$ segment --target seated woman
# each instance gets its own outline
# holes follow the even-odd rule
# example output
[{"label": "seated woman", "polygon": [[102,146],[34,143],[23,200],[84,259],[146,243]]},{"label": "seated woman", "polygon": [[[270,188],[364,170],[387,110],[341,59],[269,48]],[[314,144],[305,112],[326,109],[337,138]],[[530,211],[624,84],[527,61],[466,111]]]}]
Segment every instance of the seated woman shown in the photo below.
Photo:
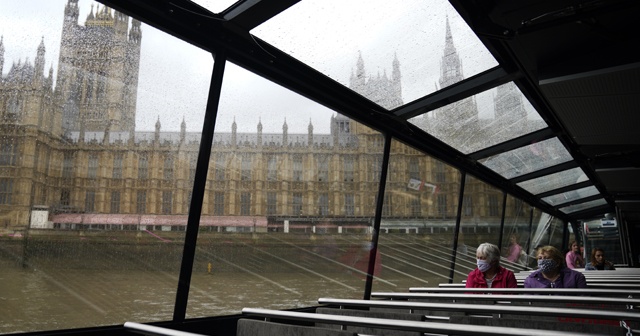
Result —
[{"label": "seated woman", "polygon": [[590,262],[585,265],[585,270],[615,270],[614,264],[604,259],[604,250],[600,248],[594,248],[591,253]]},{"label": "seated woman", "polygon": [[577,241],[573,240],[570,244],[570,250],[566,254],[565,260],[567,267],[572,269],[579,268],[583,268],[585,265],[584,260],[580,251],[580,247]]},{"label": "seated woman", "polygon": [[476,255],[477,259],[477,268],[469,273],[466,283],[466,288],[513,288],[517,287],[517,282],[513,272],[504,268],[499,265],[500,257],[500,250],[496,245],[489,243],[482,243],[477,249]]},{"label": "seated woman", "polygon": [[511,262],[514,263],[518,262],[521,256],[522,248],[518,243],[518,237],[515,233],[510,236],[510,245],[509,245],[507,254],[506,259]]},{"label": "seated woman", "polygon": [[587,284],[584,276],[581,272],[575,271],[564,266],[562,253],[556,248],[552,246],[544,246],[537,249],[538,266],[538,270],[532,273],[524,280],[524,288],[586,288]]}]

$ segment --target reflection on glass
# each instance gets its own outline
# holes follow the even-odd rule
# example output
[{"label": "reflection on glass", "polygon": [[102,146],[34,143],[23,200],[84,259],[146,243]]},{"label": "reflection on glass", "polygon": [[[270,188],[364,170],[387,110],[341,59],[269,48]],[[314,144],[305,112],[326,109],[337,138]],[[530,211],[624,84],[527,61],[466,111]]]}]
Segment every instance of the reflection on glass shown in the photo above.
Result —
[{"label": "reflection on glass", "polygon": [[535,239],[539,238],[538,232],[538,228],[543,227],[546,222],[548,218],[547,214],[542,212],[540,209],[534,208],[533,213],[530,229],[531,227],[530,235],[527,240],[529,248],[526,249],[527,255],[527,259],[526,266],[530,268],[537,268],[537,260],[536,249],[539,245],[539,241]]},{"label": "reflection on glass", "polygon": [[[0,102],[10,101],[8,110],[0,103],[0,127],[4,130],[0,138],[1,157],[0,162],[0,254],[3,307],[0,316],[0,333],[7,333],[121,324],[126,321],[153,322],[172,318],[192,181],[188,162],[198,149],[199,134],[187,132],[190,128],[201,129],[213,61],[209,54],[100,4],[83,1],[42,1],[29,3],[0,2],[0,52],[0,74]],[[35,36],[25,37],[21,26],[4,26],[8,22],[27,22]],[[189,92],[189,99],[178,97],[185,92]]]},{"label": "reflection on glass", "polygon": [[590,201],[569,206],[561,208],[559,210],[565,213],[570,213],[587,209],[607,204],[607,202],[603,199],[598,199],[596,200]]},{"label": "reflection on glass", "polygon": [[409,287],[424,286],[433,286],[448,281],[452,255],[460,180],[460,171],[393,139],[383,206],[383,214],[379,239],[379,249],[382,255],[382,274],[381,279],[374,281],[374,291],[408,291]]},{"label": "reflection on glass", "polygon": [[[539,217],[534,213],[533,231],[534,230],[531,245],[533,249],[531,255],[535,258],[536,254],[535,248],[542,246],[551,245],[561,250],[565,250],[562,246],[562,241],[564,222],[546,213],[542,212],[541,216]],[[532,262],[534,267],[536,262]]]},{"label": "reflection on glass", "polygon": [[[368,264],[373,220],[384,146],[382,135],[360,124],[232,64],[227,64],[204,199],[187,315],[191,317],[237,314],[245,307],[283,309],[312,306],[328,292],[346,298],[362,298]],[[375,276],[380,276],[380,263],[375,270]]]},{"label": "reflection on glass", "polygon": [[446,106],[409,120],[413,124],[417,126],[456,149],[466,154],[498,144],[546,127],[546,124],[513,82],[509,82],[496,88],[453,103]]},{"label": "reflection on glass", "polygon": [[588,180],[586,175],[581,168],[573,168],[568,170],[562,171],[533,179],[517,183],[517,185],[530,192],[533,194],[537,194],[560,188]]},{"label": "reflection on glass", "polygon": [[558,164],[570,161],[572,158],[568,152],[557,138],[550,139],[519,148],[481,160],[479,162],[499,174],[508,179],[529,173]]},{"label": "reflection on glass", "polygon": [[595,186],[589,186],[591,187],[582,188],[550,196],[541,199],[551,205],[557,205],[573,201],[587,197],[595,195],[599,193]]},{"label": "reflection on glass", "polygon": [[[387,109],[392,109],[440,89],[432,84],[439,83],[441,89],[463,78],[473,76],[498,64],[448,1],[404,1],[400,6],[382,0],[366,1],[315,0],[311,1],[302,1],[253,30],[253,34]],[[442,54],[447,55],[448,62],[441,63]],[[394,92],[393,96],[381,95],[380,92]],[[443,76],[454,81],[442,81]],[[463,62],[465,73],[461,73]]]},{"label": "reflection on glass", "polygon": [[498,189],[479,180],[468,174],[465,179],[465,184],[460,225],[460,231],[458,239],[458,252],[456,258],[456,262],[454,278],[454,282],[466,280],[469,272],[476,268],[476,249],[481,244],[487,242],[497,245],[499,240],[501,219],[502,215],[503,192]]},{"label": "reflection on glass", "polygon": [[510,195],[507,195],[507,203],[505,209],[505,214],[503,235],[502,242],[502,254],[503,252],[502,266],[512,270],[515,272],[522,270],[528,263],[527,252],[529,250],[528,241],[530,226],[530,212],[531,206],[521,200]]}]

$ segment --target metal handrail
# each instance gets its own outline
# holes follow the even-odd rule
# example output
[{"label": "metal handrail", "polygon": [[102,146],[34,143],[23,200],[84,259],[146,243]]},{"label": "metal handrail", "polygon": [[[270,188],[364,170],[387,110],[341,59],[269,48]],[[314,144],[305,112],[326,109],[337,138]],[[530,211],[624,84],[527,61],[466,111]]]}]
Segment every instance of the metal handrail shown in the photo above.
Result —
[{"label": "metal handrail", "polygon": [[160,327],[143,324],[134,322],[125,322],[124,327],[136,333],[151,336],[207,336],[205,335],[182,331]]},{"label": "metal handrail", "polygon": [[494,294],[490,295],[468,294],[436,293],[409,293],[387,292],[372,292],[371,297],[377,299],[386,299],[407,300],[412,299],[463,300],[486,301],[491,301],[530,302],[572,303],[586,304],[633,305],[640,305],[640,299],[632,298],[612,297],[590,296],[542,295],[529,295],[525,294],[517,295]]},{"label": "metal handrail", "polygon": [[605,311],[597,309],[563,308],[526,306],[498,305],[490,305],[459,303],[449,303],[407,302],[383,300],[363,300],[345,299],[321,298],[317,301],[322,304],[356,307],[365,307],[405,309],[411,312],[415,310],[431,310],[446,311],[487,314],[500,314],[523,315],[545,316],[618,320],[629,320],[640,321],[640,312],[622,311]]}]

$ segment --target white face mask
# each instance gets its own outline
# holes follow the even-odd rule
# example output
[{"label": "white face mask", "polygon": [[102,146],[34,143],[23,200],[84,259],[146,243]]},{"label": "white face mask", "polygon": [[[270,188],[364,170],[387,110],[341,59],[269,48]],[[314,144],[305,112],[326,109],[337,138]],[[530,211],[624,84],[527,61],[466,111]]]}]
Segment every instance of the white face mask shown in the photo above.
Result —
[{"label": "white face mask", "polygon": [[487,271],[491,268],[491,264],[485,260],[477,259],[477,266],[479,270],[483,273]]}]

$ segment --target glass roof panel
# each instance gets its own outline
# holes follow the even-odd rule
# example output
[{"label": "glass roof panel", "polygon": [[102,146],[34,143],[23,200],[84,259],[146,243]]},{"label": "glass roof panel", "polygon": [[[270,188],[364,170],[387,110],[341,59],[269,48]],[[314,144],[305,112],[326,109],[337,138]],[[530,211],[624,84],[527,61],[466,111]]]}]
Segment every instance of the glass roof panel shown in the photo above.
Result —
[{"label": "glass roof panel", "polygon": [[478,161],[485,166],[508,179],[518,176],[526,174],[572,160],[572,157],[557,138],[552,138],[523,147],[522,147],[484,159]]},{"label": "glass roof panel", "polygon": [[392,109],[498,65],[494,58],[447,0],[428,1],[408,0],[397,6],[391,6],[388,0],[307,0],[300,2],[251,31],[256,36],[385,108]]},{"label": "glass roof panel", "polygon": [[425,114],[409,119],[410,122],[463,153],[468,154],[515,138],[548,127],[519,89],[512,81],[498,87],[481,93],[475,96],[461,100]]},{"label": "glass roof panel", "polygon": [[549,204],[554,206],[557,205],[573,201],[598,194],[599,192],[595,186],[590,186],[588,187],[582,188],[542,198],[542,200]]},{"label": "glass roof panel", "polygon": [[589,180],[584,172],[581,168],[573,168],[568,170],[567,170],[536,178],[518,183],[517,185],[530,192],[533,194],[538,194],[563,187],[580,182]]},{"label": "glass roof panel", "polygon": [[606,204],[606,201],[603,199],[599,199],[591,201],[577,204],[561,208],[559,210],[565,213],[571,213],[587,209]]},{"label": "glass roof panel", "polygon": [[214,13],[219,13],[230,7],[232,5],[238,1],[239,0],[190,0],[193,2],[205,8]]}]

